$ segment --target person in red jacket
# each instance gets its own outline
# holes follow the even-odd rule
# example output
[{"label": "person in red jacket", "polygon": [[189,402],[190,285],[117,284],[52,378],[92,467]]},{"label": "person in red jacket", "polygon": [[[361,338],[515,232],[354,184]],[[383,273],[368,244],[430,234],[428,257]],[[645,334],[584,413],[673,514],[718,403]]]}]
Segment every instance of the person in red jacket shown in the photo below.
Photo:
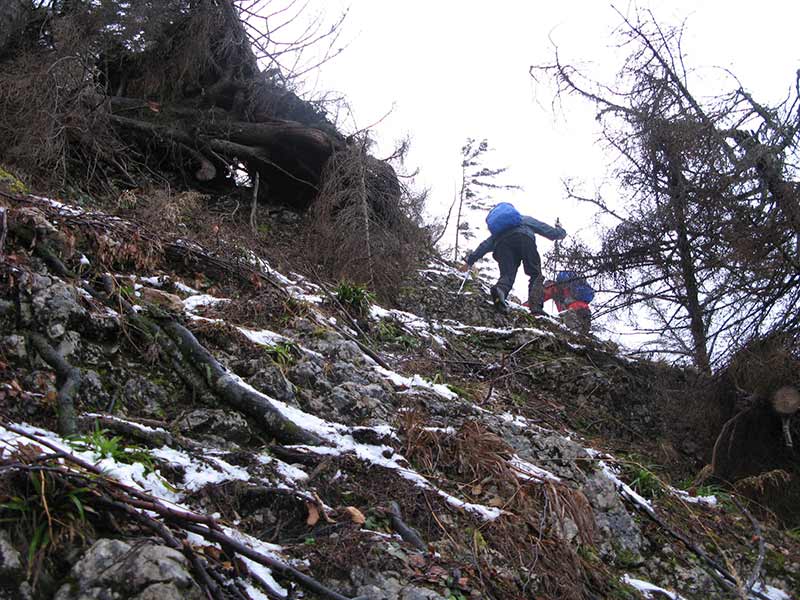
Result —
[{"label": "person in red jacket", "polygon": [[544,282],[544,301],[552,300],[555,304],[560,317],[566,326],[585,335],[589,335],[591,324],[591,311],[589,303],[575,299],[572,295],[571,289],[569,285],[560,284],[552,280],[548,280]]}]

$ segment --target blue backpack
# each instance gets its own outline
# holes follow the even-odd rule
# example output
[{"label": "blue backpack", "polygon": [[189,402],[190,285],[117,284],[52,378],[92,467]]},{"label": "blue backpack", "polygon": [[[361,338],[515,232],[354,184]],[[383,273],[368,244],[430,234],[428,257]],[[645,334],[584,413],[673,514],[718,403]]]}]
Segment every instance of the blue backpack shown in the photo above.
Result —
[{"label": "blue backpack", "polygon": [[585,278],[581,276],[577,273],[572,271],[560,271],[556,277],[556,283],[569,287],[572,297],[579,301],[589,303],[593,300],[595,293],[594,289],[589,285]]},{"label": "blue backpack", "polygon": [[496,205],[488,214],[486,218],[486,223],[492,235],[496,235],[520,225],[522,219],[522,215],[518,211],[511,203],[503,202]]}]

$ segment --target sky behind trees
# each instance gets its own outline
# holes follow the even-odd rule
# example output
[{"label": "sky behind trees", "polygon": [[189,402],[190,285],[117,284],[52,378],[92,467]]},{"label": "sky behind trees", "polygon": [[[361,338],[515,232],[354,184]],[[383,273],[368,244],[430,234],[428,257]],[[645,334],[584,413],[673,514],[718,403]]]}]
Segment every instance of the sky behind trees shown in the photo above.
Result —
[{"label": "sky behind trees", "polygon": [[[787,1],[769,0],[756,7],[747,1],[685,0],[608,3],[589,0],[541,3],[500,0],[490,5],[476,1],[430,3],[416,0],[399,3],[370,0],[326,2],[325,10],[332,18],[339,7],[350,6],[343,39],[350,42],[345,53],[319,70],[313,83],[318,91],[338,90],[347,96],[356,120],[348,125],[353,130],[370,127],[378,143],[377,156],[390,155],[394,140],[410,135],[409,169],[419,168],[418,184],[431,187],[430,206],[433,214],[444,215],[460,183],[460,149],[468,137],[487,138],[494,151],[486,156],[490,167],[509,166],[502,182],[521,185],[523,190],[505,192],[496,199],[514,201],[522,211],[551,224],[558,216],[569,234],[594,239],[593,208],[567,199],[561,181],[572,178],[587,196],[599,189],[612,205],[617,186],[610,174],[612,156],[598,140],[599,127],[595,120],[595,107],[576,97],[554,105],[552,83],[543,77],[537,82],[528,74],[530,65],[550,63],[557,45],[561,59],[598,80],[612,83],[628,51],[614,46],[614,30],[623,21],[616,11],[629,15],[637,8],[653,11],[656,20],[666,25],[686,24],[682,46],[691,78],[688,85],[699,100],[736,86],[727,69],[759,100],[773,105],[787,95],[800,65],[800,48],[794,30],[800,16],[800,6]],[[514,290],[523,294],[527,283],[521,273]],[[538,245],[543,255],[552,245],[544,240]],[[448,233],[442,242],[452,245],[453,234]]]},{"label": "sky behind trees", "polygon": [[[493,164],[509,166],[508,179],[523,186],[524,190],[510,196],[525,210],[547,221],[560,216],[571,234],[591,227],[590,211],[565,200],[561,180],[567,176],[604,183],[606,155],[597,141],[593,107],[577,99],[553,110],[552,91],[545,80],[538,86],[528,73],[529,66],[550,61],[554,42],[567,60],[585,67],[599,77],[613,77],[625,54],[624,49],[610,48],[612,30],[621,22],[610,3],[586,0],[547,3],[500,0],[490,6],[477,0],[431,2],[412,0],[400,3],[381,0],[320,0],[318,8],[333,17],[340,8],[350,7],[342,40],[350,43],[344,54],[322,67],[311,82],[318,91],[337,90],[346,95],[356,117],[353,129],[367,127],[392,112],[372,129],[381,153],[389,153],[395,140],[410,134],[412,144],[408,165],[422,169],[417,181],[431,187],[432,207],[446,211],[460,177],[460,149],[467,137],[486,138],[494,149]],[[687,22],[684,47],[690,67],[697,69],[704,88],[713,94],[726,76],[716,67],[730,68],[755,95],[771,102],[785,95],[800,64],[800,45],[795,32],[800,15],[800,5],[782,0],[767,0],[756,6],[743,0],[653,0],[637,4],[653,10],[657,18],[667,23]],[[616,5],[624,13],[634,6],[623,2]]]}]

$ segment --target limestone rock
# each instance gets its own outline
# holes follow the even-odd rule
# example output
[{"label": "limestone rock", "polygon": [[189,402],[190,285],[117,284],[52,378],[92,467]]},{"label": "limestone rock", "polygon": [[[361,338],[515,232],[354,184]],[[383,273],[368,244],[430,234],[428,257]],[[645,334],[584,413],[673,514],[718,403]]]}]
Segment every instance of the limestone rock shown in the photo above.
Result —
[{"label": "limestone rock", "polygon": [[0,581],[18,583],[24,576],[24,571],[21,558],[19,553],[12,544],[7,531],[0,530]]},{"label": "limestone rock", "polygon": [[602,537],[600,549],[602,555],[614,557],[630,566],[643,562],[642,552],[645,548],[646,543],[639,527],[623,504],[613,482],[604,474],[600,470],[589,476],[582,489],[593,509],[595,522]]},{"label": "limestone rock", "polygon": [[218,409],[198,409],[186,414],[177,422],[177,426],[182,433],[194,437],[208,438],[209,436],[237,444],[247,444],[253,436],[253,432],[247,420],[240,413]]},{"label": "limestone rock", "polygon": [[31,301],[29,307],[30,314],[41,328],[45,330],[51,339],[57,339],[64,335],[70,326],[78,326],[87,319],[88,313],[79,303],[78,295],[74,287],[52,278],[34,274],[25,274],[21,279],[28,279],[24,283],[31,293]]},{"label": "limestone rock", "polygon": [[147,540],[132,543],[102,538],[96,542],[72,568],[70,582],[63,585],[55,595],[55,600],[149,600],[158,598],[162,600],[200,600],[202,596],[200,589],[190,575],[188,561],[180,552]]},{"label": "limestone rock", "polygon": [[123,388],[118,394],[117,405],[128,410],[134,409],[136,414],[160,419],[164,414],[164,408],[168,401],[168,396],[165,390],[159,385],[144,377],[135,375],[126,381]]},{"label": "limestone rock", "polygon": [[289,402],[293,401],[296,393],[294,386],[286,377],[281,369],[273,361],[266,359],[258,360],[258,367],[254,374],[246,380],[248,383],[260,391],[278,400],[285,402]]},{"label": "limestone rock", "polygon": [[183,302],[180,297],[174,294],[153,288],[149,287],[143,287],[138,290],[141,295],[141,299],[145,303],[153,304],[162,308],[176,312],[182,312],[184,308]]}]

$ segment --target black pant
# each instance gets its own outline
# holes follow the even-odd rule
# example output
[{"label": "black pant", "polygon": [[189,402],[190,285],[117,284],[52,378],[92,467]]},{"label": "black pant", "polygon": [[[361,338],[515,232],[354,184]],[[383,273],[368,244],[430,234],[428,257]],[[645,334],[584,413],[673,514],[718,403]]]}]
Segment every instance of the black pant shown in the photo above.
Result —
[{"label": "black pant", "polygon": [[532,238],[522,233],[511,233],[499,240],[496,245],[492,256],[499,265],[500,275],[495,287],[507,296],[513,286],[520,263],[522,263],[525,272],[529,277],[528,297],[529,309],[533,312],[543,310],[543,279],[541,273],[540,259],[535,242]]}]

